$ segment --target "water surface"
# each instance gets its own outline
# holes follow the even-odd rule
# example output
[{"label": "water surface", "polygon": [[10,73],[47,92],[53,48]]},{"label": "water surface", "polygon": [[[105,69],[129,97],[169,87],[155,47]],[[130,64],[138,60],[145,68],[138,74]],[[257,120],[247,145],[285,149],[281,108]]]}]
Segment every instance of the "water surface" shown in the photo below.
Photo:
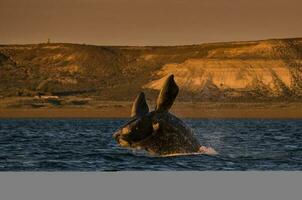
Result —
[{"label": "water surface", "polygon": [[150,170],[155,171],[160,170],[177,171],[184,170],[194,171],[207,170],[302,170],[302,120],[186,120],[187,124],[193,128],[202,145],[211,146],[219,152],[217,156],[199,155],[193,155],[170,157],[153,157],[143,152],[137,152],[119,147],[112,138],[112,133],[120,126],[128,120],[124,119],[63,119],[23,119],[9,120],[0,120],[0,171],[111,171],[130,170],[141,171]]}]

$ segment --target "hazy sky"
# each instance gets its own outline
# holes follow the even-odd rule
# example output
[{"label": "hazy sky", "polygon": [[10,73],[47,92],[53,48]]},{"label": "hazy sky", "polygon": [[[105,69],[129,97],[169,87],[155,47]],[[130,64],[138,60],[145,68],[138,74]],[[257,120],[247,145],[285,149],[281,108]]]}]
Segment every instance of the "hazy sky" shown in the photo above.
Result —
[{"label": "hazy sky", "polygon": [[254,40],[258,39],[292,37],[302,37],[302,0],[0,0],[0,43],[35,43],[44,42],[49,38],[54,42],[66,42],[111,45],[164,45],[187,44],[221,41]]}]

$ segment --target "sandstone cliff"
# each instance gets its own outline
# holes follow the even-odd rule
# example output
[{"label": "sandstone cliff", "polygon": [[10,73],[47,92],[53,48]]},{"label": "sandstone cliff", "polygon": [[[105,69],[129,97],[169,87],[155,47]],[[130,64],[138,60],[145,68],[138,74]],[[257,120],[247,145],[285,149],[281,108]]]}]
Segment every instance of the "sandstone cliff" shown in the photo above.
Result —
[{"label": "sandstone cliff", "polygon": [[180,46],[158,47],[133,47],[111,46],[100,46],[56,43],[56,44],[14,45],[0,45],[0,96],[33,96],[39,93],[52,94],[62,96],[74,95],[79,96],[93,96],[99,99],[110,100],[128,100],[133,99],[137,92],[141,90],[146,91],[150,99],[154,98],[165,77],[173,73],[181,89],[178,100],[185,101],[259,101],[276,100],[280,101],[291,100],[300,100],[302,96],[302,38],[293,39],[279,39],[245,42],[235,42]]}]

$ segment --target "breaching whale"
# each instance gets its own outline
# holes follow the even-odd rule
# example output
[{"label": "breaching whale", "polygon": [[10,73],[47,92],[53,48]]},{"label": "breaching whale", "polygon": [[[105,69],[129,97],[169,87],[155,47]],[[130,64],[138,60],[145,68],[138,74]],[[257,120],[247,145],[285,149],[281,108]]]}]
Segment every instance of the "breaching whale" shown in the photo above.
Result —
[{"label": "breaching whale", "polygon": [[216,154],[216,152],[213,148],[202,146],[199,142],[192,129],[181,120],[169,112],[169,111],[178,93],[179,89],[174,80],[174,76],[170,75],[166,80],[159,94],[154,111],[149,112],[149,108],[146,101],[144,93],[140,92],[133,103],[130,120],[112,135],[120,146],[125,147],[145,150],[152,155],[166,156],[173,155],[192,154],[196,153],[211,154]]}]

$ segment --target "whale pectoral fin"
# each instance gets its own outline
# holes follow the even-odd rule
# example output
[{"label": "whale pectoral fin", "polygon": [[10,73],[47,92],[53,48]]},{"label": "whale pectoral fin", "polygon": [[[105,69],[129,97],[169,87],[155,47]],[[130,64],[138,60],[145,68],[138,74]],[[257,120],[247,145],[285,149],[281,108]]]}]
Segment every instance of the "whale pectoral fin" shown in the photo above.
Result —
[{"label": "whale pectoral fin", "polygon": [[171,107],[172,106],[175,99],[178,94],[179,88],[175,82],[174,79],[174,75],[170,75],[166,80],[161,90],[157,99],[156,111],[163,112],[167,112]]},{"label": "whale pectoral fin", "polygon": [[149,108],[146,101],[145,96],[143,92],[140,92],[137,96],[135,100],[134,101],[131,112],[131,117],[141,117],[143,116],[149,112]]}]

